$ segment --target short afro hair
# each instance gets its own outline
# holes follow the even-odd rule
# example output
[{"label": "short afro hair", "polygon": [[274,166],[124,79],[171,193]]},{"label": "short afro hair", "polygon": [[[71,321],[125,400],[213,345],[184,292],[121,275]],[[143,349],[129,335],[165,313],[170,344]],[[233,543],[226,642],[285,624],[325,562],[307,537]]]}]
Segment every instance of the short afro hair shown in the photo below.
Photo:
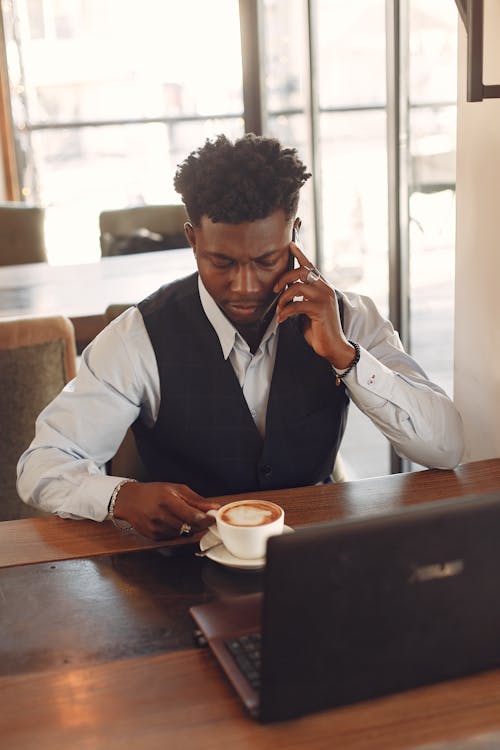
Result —
[{"label": "short afro hair", "polygon": [[206,215],[214,222],[234,224],[265,218],[282,208],[288,221],[296,215],[300,189],[311,175],[298,157],[296,149],[282,147],[279,141],[273,138],[255,135],[250,133],[232,142],[224,135],[219,135],[212,141],[207,139],[204,145],[192,153],[179,165],[174,178],[175,190],[180,193],[192,223],[199,227],[202,216]]}]

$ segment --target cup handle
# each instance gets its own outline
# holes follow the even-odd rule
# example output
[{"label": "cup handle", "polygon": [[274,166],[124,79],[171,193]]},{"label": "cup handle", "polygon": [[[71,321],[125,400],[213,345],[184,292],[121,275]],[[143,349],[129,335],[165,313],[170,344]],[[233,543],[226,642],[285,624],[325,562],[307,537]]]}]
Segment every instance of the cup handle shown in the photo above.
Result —
[{"label": "cup handle", "polygon": [[[221,538],[217,528],[217,524],[212,524],[209,528],[210,532],[219,539]],[[216,518],[217,512],[217,510],[213,509],[211,509],[206,512],[206,515],[208,515],[214,518]]]}]

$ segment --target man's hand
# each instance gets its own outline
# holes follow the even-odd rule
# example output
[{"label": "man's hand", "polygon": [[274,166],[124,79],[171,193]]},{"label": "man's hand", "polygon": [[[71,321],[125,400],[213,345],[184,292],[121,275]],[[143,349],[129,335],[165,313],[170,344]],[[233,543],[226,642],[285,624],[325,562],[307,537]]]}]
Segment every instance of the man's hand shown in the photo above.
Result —
[{"label": "man's hand", "polygon": [[118,519],[123,519],[130,523],[138,533],[153,539],[167,539],[179,536],[182,525],[187,524],[195,531],[203,530],[214,523],[214,518],[205,513],[211,509],[217,509],[219,505],[206,500],[185,485],[162,482],[141,483],[129,482],[120,487],[114,507],[114,516]]},{"label": "man's hand", "polygon": [[[279,324],[292,316],[303,315],[303,324],[302,328],[305,339],[318,355],[324,357],[338,370],[346,369],[351,363],[355,355],[355,349],[347,340],[342,329],[336,295],[334,290],[321,276],[317,281],[307,282],[308,271],[317,271],[296,243],[291,242],[290,250],[299,263],[299,267],[288,271],[279,278],[274,288],[274,292],[278,293],[283,290],[277,306],[277,317]],[[295,297],[302,297],[302,300],[293,301]]]}]

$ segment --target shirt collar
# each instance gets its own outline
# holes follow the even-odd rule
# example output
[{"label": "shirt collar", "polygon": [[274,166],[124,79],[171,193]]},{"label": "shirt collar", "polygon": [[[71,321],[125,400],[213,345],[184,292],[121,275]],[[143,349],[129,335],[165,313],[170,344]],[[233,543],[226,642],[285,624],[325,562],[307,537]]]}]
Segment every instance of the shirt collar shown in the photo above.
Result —
[{"label": "shirt collar", "polygon": [[[201,303],[204,311],[209,321],[213,327],[219,339],[224,359],[228,358],[233,348],[245,349],[249,351],[248,344],[237,330],[225,316],[207,290],[198,273],[198,286]],[[269,324],[258,348],[264,350],[273,336],[277,333],[278,325],[275,314]]]}]

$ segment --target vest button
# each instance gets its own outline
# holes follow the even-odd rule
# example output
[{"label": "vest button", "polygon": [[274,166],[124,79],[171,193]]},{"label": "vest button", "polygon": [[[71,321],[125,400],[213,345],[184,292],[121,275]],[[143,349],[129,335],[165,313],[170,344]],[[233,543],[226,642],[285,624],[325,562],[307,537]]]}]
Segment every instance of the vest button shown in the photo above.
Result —
[{"label": "vest button", "polygon": [[261,467],[261,469],[262,473],[265,478],[270,478],[272,474],[272,468],[270,465],[266,464]]}]

